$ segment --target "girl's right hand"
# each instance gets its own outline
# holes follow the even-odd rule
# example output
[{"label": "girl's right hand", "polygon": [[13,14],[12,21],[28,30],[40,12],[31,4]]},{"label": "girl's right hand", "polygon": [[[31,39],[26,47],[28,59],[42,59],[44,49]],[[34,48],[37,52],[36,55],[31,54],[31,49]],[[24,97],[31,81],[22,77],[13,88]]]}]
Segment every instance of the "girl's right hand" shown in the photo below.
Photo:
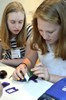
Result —
[{"label": "girl's right hand", "polygon": [[22,79],[23,81],[25,74],[26,74],[28,70],[26,66],[24,65],[26,64],[20,64],[15,70],[13,73],[13,75],[12,75],[14,80],[18,80]]},{"label": "girl's right hand", "polygon": [[33,73],[34,74],[40,78],[45,80],[48,81],[49,81],[50,77],[47,67],[44,66],[44,65],[40,63],[38,64],[33,68],[31,70]]}]

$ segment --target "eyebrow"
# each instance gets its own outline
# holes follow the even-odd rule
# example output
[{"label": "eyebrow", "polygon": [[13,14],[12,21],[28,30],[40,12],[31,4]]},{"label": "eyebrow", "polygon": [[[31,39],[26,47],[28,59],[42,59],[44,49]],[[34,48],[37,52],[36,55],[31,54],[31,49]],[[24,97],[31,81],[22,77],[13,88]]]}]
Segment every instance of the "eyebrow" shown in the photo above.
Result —
[{"label": "eyebrow", "polygon": [[[56,29],[52,30],[47,30],[47,32],[54,32]],[[38,30],[44,31],[42,29],[38,28]]]},{"label": "eyebrow", "polygon": [[[11,19],[10,21],[17,21],[15,19]],[[18,21],[25,21],[22,19],[20,20]]]}]

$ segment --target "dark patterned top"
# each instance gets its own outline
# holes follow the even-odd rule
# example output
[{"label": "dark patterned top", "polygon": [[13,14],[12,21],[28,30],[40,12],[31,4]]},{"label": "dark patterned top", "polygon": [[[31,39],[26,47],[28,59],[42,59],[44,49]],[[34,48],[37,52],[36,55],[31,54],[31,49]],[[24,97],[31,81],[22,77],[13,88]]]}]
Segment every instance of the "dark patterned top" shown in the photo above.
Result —
[{"label": "dark patterned top", "polygon": [[[11,41],[10,39],[10,42],[12,50],[3,50],[2,56],[4,56],[1,58],[6,59],[12,59],[15,58],[13,59],[19,58],[23,58],[25,54],[25,47],[23,47],[17,48],[16,41],[16,39],[14,37]],[[30,35],[32,30],[32,27],[29,23],[27,26],[27,37],[26,41],[28,39]],[[13,50],[16,50],[18,53],[20,50],[20,56],[18,58],[16,52],[14,57],[11,56],[13,55],[11,51]]]}]

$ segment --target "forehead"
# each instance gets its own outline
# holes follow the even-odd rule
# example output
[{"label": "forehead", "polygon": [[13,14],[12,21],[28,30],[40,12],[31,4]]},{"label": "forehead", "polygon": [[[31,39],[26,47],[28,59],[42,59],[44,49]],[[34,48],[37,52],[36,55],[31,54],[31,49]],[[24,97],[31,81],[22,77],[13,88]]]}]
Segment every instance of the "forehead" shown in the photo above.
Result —
[{"label": "forehead", "polygon": [[16,20],[17,19],[24,20],[24,13],[19,11],[20,12],[12,12],[8,14],[8,19],[11,20]]},{"label": "forehead", "polygon": [[59,25],[59,24],[46,21],[39,18],[37,18],[37,22],[39,30],[40,29],[44,29],[49,30],[57,28]]}]

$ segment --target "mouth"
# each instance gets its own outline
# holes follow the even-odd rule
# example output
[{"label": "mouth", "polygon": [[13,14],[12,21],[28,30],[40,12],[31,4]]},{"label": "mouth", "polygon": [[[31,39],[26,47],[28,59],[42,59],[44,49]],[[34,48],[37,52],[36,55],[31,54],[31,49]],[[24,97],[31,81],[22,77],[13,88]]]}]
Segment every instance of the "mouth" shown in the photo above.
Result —
[{"label": "mouth", "polygon": [[14,30],[15,33],[19,33],[19,30]]},{"label": "mouth", "polygon": [[46,40],[46,42],[50,42],[52,40]]},{"label": "mouth", "polygon": [[51,43],[53,41],[49,40],[46,40],[46,43]]},{"label": "mouth", "polygon": [[15,30],[13,31],[18,32],[20,30]]}]

